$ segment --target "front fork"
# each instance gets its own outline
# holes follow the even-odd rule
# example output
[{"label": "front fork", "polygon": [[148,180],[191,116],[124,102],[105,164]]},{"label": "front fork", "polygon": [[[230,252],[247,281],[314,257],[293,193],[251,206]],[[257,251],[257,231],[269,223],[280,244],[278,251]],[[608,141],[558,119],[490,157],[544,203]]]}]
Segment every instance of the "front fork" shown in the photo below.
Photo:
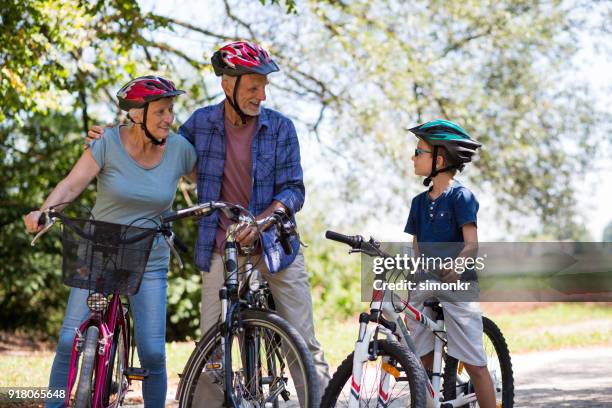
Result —
[{"label": "front fork", "polygon": [[[357,341],[355,345],[353,360],[353,369],[351,381],[351,390],[349,398],[349,408],[359,408],[360,402],[361,387],[364,373],[363,370],[364,363],[373,360],[377,357],[375,349],[370,352],[370,344],[374,339],[374,348],[376,348],[376,342],[377,332],[381,332],[386,336],[388,340],[395,340],[394,334],[389,330],[381,326],[368,326],[369,316],[363,313],[360,318],[359,333]],[[386,370],[382,370],[378,387],[379,398],[377,402],[377,407],[386,407],[389,397],[390,375]],[[382,362],[383,365],[388,364],[389,357],[384,356]]]},{"label": "front fork", "polygon": [[219,295],[221,302],[221,347],[223,355],[225,407],[238,407],[237,403],[234,398],[233,392],[227,392],[233,389],[233,377],[231,347],[230,340],[231,342],[234,309],[237,305],[238,283],[237,249],[234,234],[236,228],[236,224],[231,225],[226,234],[224,276],[225,283],[224,287],[220,290]]}]

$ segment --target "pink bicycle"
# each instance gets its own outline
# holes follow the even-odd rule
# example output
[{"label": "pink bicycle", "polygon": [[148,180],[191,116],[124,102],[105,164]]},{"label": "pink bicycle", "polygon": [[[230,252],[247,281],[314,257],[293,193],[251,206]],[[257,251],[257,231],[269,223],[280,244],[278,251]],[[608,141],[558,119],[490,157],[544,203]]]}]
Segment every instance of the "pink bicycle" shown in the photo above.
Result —
[{"label": "pink bicycle", "polygon": [[[121,406],[132,380],[142,380],[148,376],[147,370],[127,364],[133,357],[134,347],[131,322],[128,312],[129,305],[121,300],[121,295],[132,295],[138,291],[155,237],[160,233],[176,255],[173,243],[174,235],[168,225],[163,222],[156,228],[142,228],[86,219],[71,218],[49,208],[43,214],[39,222],[45,225],[32,241],[32,245],[60,219],[62,226],[63,261],[62,265],[63,281],[67,286],[89,290],[87,304],[91,313],[76,331],[73,343],[65,401],[65,406],[96,408]],[[72,395],[75,384],[76,390],[73,400]]]}]

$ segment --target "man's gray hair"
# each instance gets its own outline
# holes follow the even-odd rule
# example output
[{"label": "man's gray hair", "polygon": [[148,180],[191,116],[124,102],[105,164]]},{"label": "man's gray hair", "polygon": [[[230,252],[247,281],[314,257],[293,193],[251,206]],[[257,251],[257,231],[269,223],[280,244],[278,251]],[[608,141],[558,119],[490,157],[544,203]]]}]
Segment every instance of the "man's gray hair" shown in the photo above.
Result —
[{"label": "man's gray hair", "polygon": [[139,113],[144,111],[144,108],[132,108],[128,110],[128,115],[132,118],[134,118]]},{"label": "man's gray hair", "polygon": [[232,76],[225,74],[222,75],[222,80],[228,81],[232,86],[234,86],[237,78],[236,76]]}]

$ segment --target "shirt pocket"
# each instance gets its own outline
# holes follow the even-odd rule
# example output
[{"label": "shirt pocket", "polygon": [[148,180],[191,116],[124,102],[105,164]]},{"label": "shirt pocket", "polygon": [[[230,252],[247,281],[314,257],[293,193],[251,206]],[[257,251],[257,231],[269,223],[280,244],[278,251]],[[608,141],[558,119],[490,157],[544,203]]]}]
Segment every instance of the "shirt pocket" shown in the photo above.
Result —
[{"label": "shirt pocket", "polygon": [[446,209],[441,209],[434,215],[433,226],[433,231],[436,233],[445,233],[450,231],[452,226],[452,221],[450,212]]},{"label": "shirt pocket", "polygon": [[264,180],[268,181],[273,177],[274,173],[274,155],[269,155],[261,154],[257,156],[256,169],[256,176],[258,180]]}]

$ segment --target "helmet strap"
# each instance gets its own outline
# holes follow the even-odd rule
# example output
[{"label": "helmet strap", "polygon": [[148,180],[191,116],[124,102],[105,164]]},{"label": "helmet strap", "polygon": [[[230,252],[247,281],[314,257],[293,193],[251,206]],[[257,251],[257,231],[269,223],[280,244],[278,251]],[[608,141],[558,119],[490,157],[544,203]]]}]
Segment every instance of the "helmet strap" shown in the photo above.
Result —
[{"label": "helmet strap", "polygon": [[242,75],[237,75],[232,98],[231,98],[226,93],[226,97],[231,106],[234,110],[239,116],[243,125],[247,122],[248,119],[253,117],[252,115],[248,115],[242,111],[238,104],[237,100],[238,90]]},{"label": "helmet strap", "polygon": [[166,143],[166,139],[159,140],[154,137],[150,132],[146,126],[146,123],[149,103],[146,103],[144,107],[143,122],[140,123],[136,122],[130,117],[129,112],[127,115],[128,119],[134,123],[135,124],[140,125],[144,132],[146,137],[155,145],[158,146],[162,146]]},{"label": "helmet strap", "polygon": [[434,146],[432,154],[432,169],[429,176],[423,181],[424,186],[429,186],[433,178],[440,173],[456,168],[459,169],[459,165],[455,165],[455,164],[447,166],[441,169],[436,169],[436,164],[438,153],[438,146]]}]

